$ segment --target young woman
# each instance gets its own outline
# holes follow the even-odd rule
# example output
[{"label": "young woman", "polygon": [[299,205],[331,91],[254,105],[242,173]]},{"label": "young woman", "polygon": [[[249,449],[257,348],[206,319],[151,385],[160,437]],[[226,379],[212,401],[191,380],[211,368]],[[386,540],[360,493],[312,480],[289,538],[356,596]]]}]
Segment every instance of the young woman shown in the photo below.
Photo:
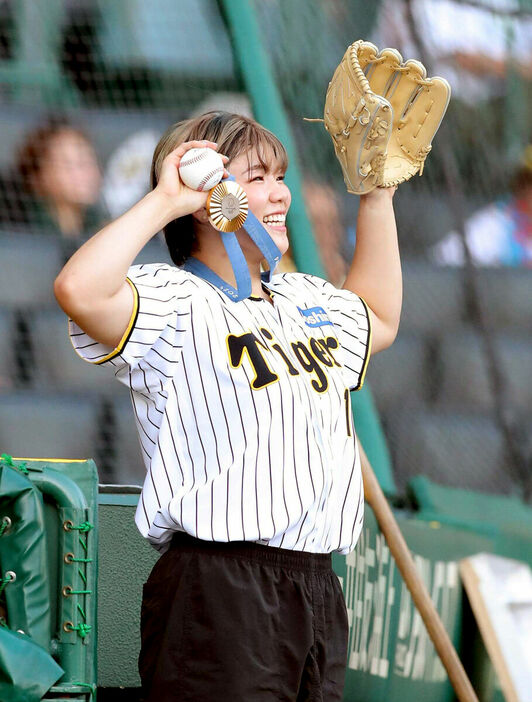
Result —
[{"label": "young woman", "polygon": [[[251,276],[252,295],[235,303],[215,280],[235,286],[235,276],[219,232],[211,227],[205,207],[207,195],[186,188],[177,174],[180,160],[189,148],[206,145],[223,153],[227,168],[247,194],[250,209],[281,253],[289,247],[285,220],[292,198],[284,180],[288,157],[277,137],[249,118],[215,111],[173,126],[160,141],[153,158],[152,191],[124,215],[100,231],[71,258],[55,282],[56,297],[71,320],[71,334],[76,351],[88,361],[110,367],[118,379],[130,387],[147,473],[135,519],[141,532],[162,554],[144,588],[140,669],[146,700],[341,700],[346,661],[347,619],[342,590],[331,566],[331,552],[348,553],[356,544],[363,522],[363,495],[359,457],[352,426],[349,390],[361,387],[370,353],[389,347],[397,332],[401,303],[401,276],[391,189],[378,189],[360,199],[355,256],[343,289],[339,290],[321,278],[297,273],[276,274],[266,283],[261,276],[263,254],[244,229],[235,233]],[[142,247],[163,228],[173,261],[182,268],[159,264],[129,267]],[[218,277],[208,279],[190,270],[208,271]]]},{"label": "young woman", "polygon": [[54,119],[42,124],[28,134],[18,153],[17,168],[27,196],[23,223],[28,227],[60,236],[65,240],[79,244],[84,239],[87,232],[101,226],[106,218],[98,204],[101,182],[101,174],[94,149],[88,137],[77,127],[64,120]]}]

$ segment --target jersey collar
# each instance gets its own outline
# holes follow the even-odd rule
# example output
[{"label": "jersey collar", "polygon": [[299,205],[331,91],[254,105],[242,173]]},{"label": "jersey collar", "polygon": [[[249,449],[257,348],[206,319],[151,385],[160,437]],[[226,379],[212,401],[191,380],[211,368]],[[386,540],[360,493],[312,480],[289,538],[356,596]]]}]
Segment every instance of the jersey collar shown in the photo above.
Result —
[{"label": "jersey collar", "polygon": [[[252,288],[248,265],[237,238],[234,232],[219,232],[232,267],[236,283],[236,288],[229,284],[203,263],[194,257],[188,257],[182,268],[206,280],[214,285],[233,301],[239,301],[250,297]],[[265,228],[253,213],[249,210],[243,227],[262,253],[268,264],[269,270],[261,274],[263,281],[270,282],[273,273],[281,258],[281,252]],[[230,175],[229,180],[235,180],[234,176]]]}]

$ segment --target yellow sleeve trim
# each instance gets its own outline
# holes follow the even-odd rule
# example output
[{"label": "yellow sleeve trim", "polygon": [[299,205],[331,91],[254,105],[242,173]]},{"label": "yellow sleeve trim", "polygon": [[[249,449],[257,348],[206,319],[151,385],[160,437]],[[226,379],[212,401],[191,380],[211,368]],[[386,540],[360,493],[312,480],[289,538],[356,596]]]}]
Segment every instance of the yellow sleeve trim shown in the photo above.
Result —
[{"label": "yellow sleeve trim", "polygon": [[104,357],[93,362],[94,365],[99,365],[119,355],[122,351],[129,339],[137,319],[139,310],[139,296],[137,288],[129,278],[126,278],[127,283],[129,284],[133,293],[134,301],[132,313],[127,327],[119,343],[113,351]]},{"label": "yellow sleeve trim", "polygon": [[366,314],[368,326],[368,333],[366,347],[366,352],[361,371],[359,375],[359,381],[357,385],[354,389],[356,391],[360,390],[363,386],[368,365],[371,353],[372,337],[372,330],[371,323],[368,306],[363,298],[359,297],[359,298],[363,305]]}]

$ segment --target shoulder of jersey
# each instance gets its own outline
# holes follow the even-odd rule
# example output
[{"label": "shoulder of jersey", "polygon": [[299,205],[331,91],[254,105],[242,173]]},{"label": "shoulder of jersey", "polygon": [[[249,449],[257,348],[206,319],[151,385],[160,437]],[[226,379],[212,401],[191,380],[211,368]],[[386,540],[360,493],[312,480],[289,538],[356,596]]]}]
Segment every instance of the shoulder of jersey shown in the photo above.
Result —
[{"label": "shoulder of jersey", "polygon": [[128,277],[133,280],[144,277],[151,278],[156,278],[164,282],[170,281],[171,282],[179,283],[190,278],[191,274],[188,272],[171,264],[165,263],[147,263],[130,266],[128,273]]},{"label": "shoulder of jersey", "polygon": [[150,263],[129,267],[128,278],[142,291],[143,286],[151,288],[164,288],[170,290],[173,295],[198,297],[202,299],[214,299],[221,294],[207,282],[190,272],[171,264],[165,263]]},{"label": "shoulder of jersey", "polygon": [[316,288],[320,288],[328,284],[326,280],[314,275],[300,272],[287,272],[285,273],[275,274],[272,279],[271,284],[272,289],[279,289],[292,287],[305,288],[310,285]]}]

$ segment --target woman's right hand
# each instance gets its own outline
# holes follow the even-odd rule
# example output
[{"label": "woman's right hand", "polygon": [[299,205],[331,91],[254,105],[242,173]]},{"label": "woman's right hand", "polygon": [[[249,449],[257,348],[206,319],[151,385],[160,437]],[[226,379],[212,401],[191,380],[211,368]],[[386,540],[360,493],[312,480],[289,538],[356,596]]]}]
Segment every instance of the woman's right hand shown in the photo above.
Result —
[{"label": "woman's right hand", "polygon": [[[173,219],[193,213],[206,205],[208,191],[201,192],[192,189],[185,185],[179,175],[179,165],[185,153],[192,148],[211,148],[216,151],[218,145],[210,140],[184,142],[166,156],[163,162],[157,185],[153,191],[165,198],[169,206],[169,210]],[[228,158],[222,154],[224,165],[228,162]],[[224,171],[224,178],[229,174]]]}]

